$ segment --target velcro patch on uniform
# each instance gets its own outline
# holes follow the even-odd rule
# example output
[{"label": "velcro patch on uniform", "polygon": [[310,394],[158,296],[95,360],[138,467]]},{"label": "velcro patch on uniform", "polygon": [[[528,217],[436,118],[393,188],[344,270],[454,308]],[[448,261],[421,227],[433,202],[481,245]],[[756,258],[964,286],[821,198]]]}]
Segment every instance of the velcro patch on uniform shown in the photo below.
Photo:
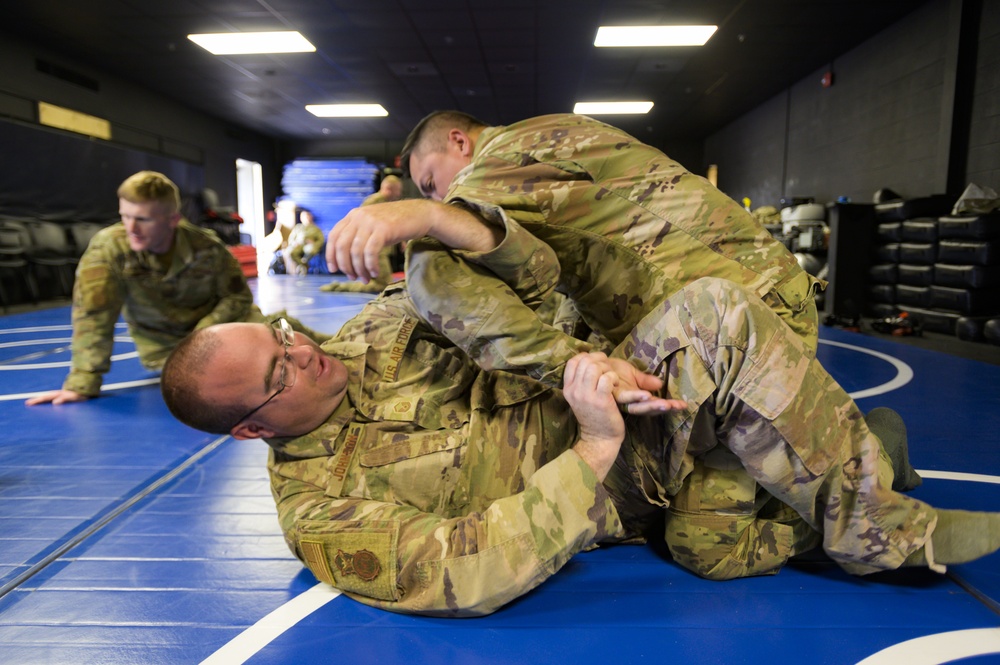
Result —
[{"label": "velcro patch on uniform", "polygon": [[396,522],[384,521],[365,522],[359,521],[324,521],[302,520],[297,525],[297,537],[298,545],[306,564],[317,578],[332,585],[341,590],[381,600],[398,600],[396,553],[398,530]]}]

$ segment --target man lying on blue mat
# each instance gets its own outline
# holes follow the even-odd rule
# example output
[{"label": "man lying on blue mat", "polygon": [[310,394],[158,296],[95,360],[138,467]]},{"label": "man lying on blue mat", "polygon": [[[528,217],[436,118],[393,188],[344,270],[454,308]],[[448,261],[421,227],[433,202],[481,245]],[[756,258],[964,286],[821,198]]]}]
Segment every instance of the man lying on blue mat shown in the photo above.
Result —
[{"label": "man lying on blue mat", "polygon": [[[724,579],[777,572],[789,557],[819,547],[849,573],[863,574],[906,566],[941,567],[972,560],[1000,549],[1000,514],[940,510],[891,490],[893,467],[856,406],[803,343],[758,297],[727,281],[708,278],[685,287],[642,320],[610,356],[588,352],[585,345],[539,348],[523,373],[482,369],[419,316],[403,284],[391,286],[322,346],[283,325],[232,323],[200,330],[179,345],[163,369],[162,390],[172,413],[190,426],[243,439],[264,438],[271,447],[270,473],[281,526],[291,549],[317,577],[365,603],[390,610],[444,616],[488,614],[543,582],[579,551],[596,544],[638,539],[653,531],[698,458],[707,485],[714,469],[743,468],[762,505],[747,505],[744,521],[720,513],[724,529],[679,535],[671,549],[675,561],[705,578]],[[512,267],[507,283],[528,302],[537,302],[558,277],[540,271],[523,280],[529,262],[498,262]],[[712,513],[713,505],[685,506],[685,510]],[[520,323],[512,318],[507,334],[517,335]],[[503,252],[505,245],[485,244],[483,250]],[[683,536],[691,539],[690,550],[675,545]]]}]

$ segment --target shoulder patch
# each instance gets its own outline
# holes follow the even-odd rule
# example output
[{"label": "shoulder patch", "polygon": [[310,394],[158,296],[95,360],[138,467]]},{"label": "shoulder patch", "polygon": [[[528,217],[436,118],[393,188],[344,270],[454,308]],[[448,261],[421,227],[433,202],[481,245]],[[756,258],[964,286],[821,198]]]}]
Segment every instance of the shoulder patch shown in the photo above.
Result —
[{"label": "shoulder patch", "polygon": [[303,520],[296,525],[296,537],[298,548],[305,563],[318,579],[344,591],[380,600],[391,601],[398,600],[396,554],[398,524],[390,521],[331,521]]}]

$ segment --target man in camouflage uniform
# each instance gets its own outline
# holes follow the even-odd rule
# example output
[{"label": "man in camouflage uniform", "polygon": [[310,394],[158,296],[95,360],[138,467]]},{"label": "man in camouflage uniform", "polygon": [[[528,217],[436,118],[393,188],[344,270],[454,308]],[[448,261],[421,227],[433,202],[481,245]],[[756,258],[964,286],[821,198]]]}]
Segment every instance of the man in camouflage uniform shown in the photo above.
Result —
[{"label": "man in camouflage uniform", "polygon": [[[617,344],[640,319],[667,296],[697,278],[715,275],[741,284],[767,302],[798,333],[815,347],[818,326],[814,295],[820,283],[801,269],[793,255],[737,203],[660,152],[615,128],[584,116],[563,114],[528,119],[505,127],[490,127],[466,114],[450,111],[431,114],[413,130],[403,149],[402,164],[426,197],[478,212],[493,221],[513,220],[553,248],[563,266],[559,290],[570,297],[589,326]],[[355,209],[345,219],[372,226],[385,225],[404,213],[426,214],[409,200],[378,208]],[[411,290],[429,314],[448,313],[450,295],[432,284],[411,283]],[[364,280],[376,277],[376,245],[366,249],[365,263],[345,266]],[[343,270],[335,242],[328,246],[327,259]],[[334,239],[342,222],[329,233]]]},{"label": "man in camouflage uniform", "polygon": [[[557,290],[565,294],[589,328],[614,346],[622,342],[638,321],[684,285],[704,276],[723,277],[761,297],[814,352],[819,329],[814,294],[820,283],[801,269],[793,255],[740,205],[657,150],[604,123],[579,115],[547,115],[502,127],[490,127],[463,113],[445,112],[429,115],[413,130],[404,147],[402,162],[426,197],[447,203],[407,201],[373,210],[357,209],[332,228],[326,255],[332,266],[351,274],[370,277],[371,255],[384,243],[413,239],[428,226],[412,220],[465,215],[469,225],[482,218],[500,229],[521,228],[554,250],[562,269]],[[579,348],[547,323],[573,318],[561,312],[533,318],[509,290],[490,285],[478,259],[446,252],[438,245],[424,241],[411,244],[407,267],[408,288],[421,316],[484,367],[526,371],[558,371],[559,363],[540,370],[554,345]],[[746,539],[785,520],[781,504],[762,505],[769,496],[738,464],[715,458],[696,459],[688,485],[674,491],[675,499],[668,511],[667,543],[676,558],[714,560],[718,545],[713,535],[727,519],[731,531]],[[773,552],[772,569],[781,566],[783,552]],[[748,504],[759,517],[757,524],[745,514]],[[708,534],[693,543],[691,534]]]},{"label": "man in camouflage uniform", "polygon": [[[192,427],[245,439],[263,437],[272,448],[269,467],[280,523],[291,550],[320,578],[362,602],[394,611],[450,616],[485,615],[533,588],[588,546],[644,535],[691,474],[696,457],[738,464],[789,513],[776,515],[741,548],[729,543],[728,523],[713,536],[723,545],[715,562],[703,551],[694,566],[719,578],[776,571],[772,563],[822,543],[827,555],[857,575],[909,565],[960,563],[1000,549],[1000,514],[945,512],[888,489],[892,472],[880,467],[879,444],[849,396],[828,375],[805,344],[757,296],[725,280],[706,278],[685,287],[644,316],[610,358],[580,346],[553,348],[537,369],[568,359],[557,371],[539,371],[535,377],[498,370],[486,372],[421,317],[402,283],[390,286],[321,348],[307,338],[254,325],[232,324],[201,331],[181,343],[164,368],[162,390],[171,413]],[[501,239],[489,225],[485,242],[445,231],[440,220],[432,230],[444,245],[476,252],[524,303],[541,303],[558,277],[558,262],[546,246],[524,255],[526,232],[512,226]],[[739,516],[754,525],[756,507],[750,503]]]},{"label": "man in camouflage uniform", "polygon": [[[362,281],[334,281],[319,288],[322,292],[346,292],[379,293],[392,281],[394,272],[392,265],[392,261],[397,249],[397,245],[390,245],[382,248],[379,252],[377,261],[378,269],[378,274],[370,280]],[[379,191],[373,193],[363,200],[360,207],[399,201],[403,191],[403,184],[401,179],[397,176],[391,174],[384,177],[380,184]]]},{"label": "man in camouflage uniform", "polygon": [[[115,326],[120,314],[124,316],[142,364],[149,369],[160,369],[174,346],[190,332],[219,323],[235,321],[268,321],[256,306],[238,262],[213,233],[195,226],[181,218],[179,189],[163,174],[144,170],[127,178],[118,189],[120,221],[95,235],[79,262],[74,286],[72,318],[72,368],[61,389],[43,393],[25,401],[28,406],[45,403],[59,404],[86,400],[99,394],[103,376],[110,368]],[[310,334],[316,334],[295,320],[296,327]]]},{"label": "man in camouflage uniform", "polygon": [[285,261],[287,274],[296,275],[307,275],[309,262],[322,251],[325,240],[322,230],[315,224],[313,216],[309,210],[302,209],[299,214],[300,222],[292,227],[283,254]]}]

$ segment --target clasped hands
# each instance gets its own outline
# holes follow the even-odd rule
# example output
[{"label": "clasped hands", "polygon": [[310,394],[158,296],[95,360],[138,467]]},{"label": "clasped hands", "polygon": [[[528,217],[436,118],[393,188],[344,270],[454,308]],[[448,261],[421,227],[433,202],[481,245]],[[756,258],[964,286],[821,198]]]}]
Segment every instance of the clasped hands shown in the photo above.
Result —
[{"label": "clasped hands", "polygon": [[604,479],[613,464],[625,435],[623,412],[637,416],[650,416],[684,409],[688,406],[683,400],[657,397],[653,393],[663,387],[663,381],[658,377],[642,372],[623,359],[611,358],[600,352],[580,353],[568,361],[564,371],[563,394],[577,419],[579,430],[574,449],[595,472],[600,480]]}]

